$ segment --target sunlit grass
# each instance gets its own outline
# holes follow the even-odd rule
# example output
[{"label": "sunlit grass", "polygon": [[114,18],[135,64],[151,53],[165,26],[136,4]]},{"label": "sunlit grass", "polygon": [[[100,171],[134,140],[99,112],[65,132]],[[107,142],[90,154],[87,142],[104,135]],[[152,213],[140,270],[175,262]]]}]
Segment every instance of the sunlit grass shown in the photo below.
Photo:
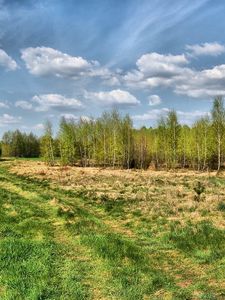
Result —
[{"label": "sunlit grass", "polygon": [[[92,194],[90,190],[66,187],[44,175],[40,178],[10,174],[3,162],[0,171],[0,299],[100,299],[223,299],[225,294],[223,282],[225,265],[224,257],[225,242],[224,231],[220,223],[218,228],[215,215],[219,221],[223,212],[222,198],[216,205],[211,203],[210,189],[217,187],[218,194],[223,183],[223,179],[205,181],[207,198],[198,202],[194,201],[193,184],[189,178],[178,179],[165,177],[155,178],[149,184],[149,179],[139,188],[132,179],[120,184],[123,191],[118,197],[112,198],[106,187],[104,193],[98,194],[97,188]],[[125,198],[134,187],[136,192],[141,191],[138,199],[133,197]],[[115,185],[112,179],[106,178],[107,185]],[[204,201],[210,201],[210,207],[205,206]],[[197,216],[192,220],[192,213]],[[56,171],[50,169],[51,175]],[[96,176],[95,183],[99,182]]]}]

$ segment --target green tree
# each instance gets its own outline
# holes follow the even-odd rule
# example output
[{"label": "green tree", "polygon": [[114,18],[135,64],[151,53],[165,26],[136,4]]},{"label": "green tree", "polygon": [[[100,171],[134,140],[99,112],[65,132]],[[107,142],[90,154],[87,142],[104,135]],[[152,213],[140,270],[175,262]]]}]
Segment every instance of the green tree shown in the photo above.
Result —
[{"label": "green tree", "polygon": [[180,125],[179,125],[176,111],[173,110],[169,112],[168,113],[166,120],[166,125],[168,142],[169,152],[169,161],[170,167],[175,167],[177,163],[177,157],[178,145],[180,130]]},{"label": "green tree", "polygon": [[58,139],[60,156],[60,160],[62,165],[74,165],[77,159],[77,154],[76,135],[77,127],[73,120],[68,121],[64,118],[62,118],[60,122],[59,129]]},{"label": "green tree", "polygon": [[55,161],[54,150],[54,143],[52,129],[52,125],[50,121],[46,121],[44,129],[44,134],[41,139],[40,144],[41,155],[46,163],[51,166],[54,165]]},{"label": "green tree", "polygon": [[212,126],[214,134],[216,147],[217,151],[217,171],[219,171],[221,167],[222,149],[222,145],[224,137],[225,123],[225,112],[224,107],[223,100],[221,96],[219,96],[214,99],[212,111]]}]

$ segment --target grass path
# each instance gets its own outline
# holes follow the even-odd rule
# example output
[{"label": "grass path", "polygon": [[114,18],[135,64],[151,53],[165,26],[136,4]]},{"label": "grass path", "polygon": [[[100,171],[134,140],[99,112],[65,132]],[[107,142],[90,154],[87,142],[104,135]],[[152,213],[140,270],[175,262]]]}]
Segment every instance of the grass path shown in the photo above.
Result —
[{"label": "grass path", "polygon": [[[199,257],[208,255],[210,263],[200,264],[187,250],[188,244],[183,245],[184,241],[178,230],[176,235],[165,233],[160,236],[162,226],[158,220],[155,224],[148,224],[144,219],[139,222],[140,216],[133,216],[132,222],[128,222],[131,218],[128,212],[121,206],[111,208],[104,202],[95,201],[82,195],[55,186],[45,180],[38,180],[14,175],[9,173],[7,169],[1,166],[0,171],[0,287],[0,299],[120,299],[223,299],[224,293],[222,282],[224,266],[224,260],[221,255],[224,244],[223,240],[219,243],[220,231],[213,231],[215,239],[218,235],[218,243],[210,248],[211,253],[205,253],[197,240],[194,245]],[[157,225],[157,231],[153,234],[148,228]],[[200,227],[200,231],[212,229]],[[215,247],[222,248],[220,252],[216,251]],[[181,233],[185,236],[186,232]]]}]

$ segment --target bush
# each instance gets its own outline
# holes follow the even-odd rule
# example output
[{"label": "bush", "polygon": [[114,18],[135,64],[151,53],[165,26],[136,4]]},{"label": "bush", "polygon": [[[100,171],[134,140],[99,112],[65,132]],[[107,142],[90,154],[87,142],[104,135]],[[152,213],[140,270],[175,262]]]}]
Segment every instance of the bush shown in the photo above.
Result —
[{"label": "bush", "polygon": [[195,200],[200,201],[201,197],[201,194],[205,192],[205,186],[199,181],[198,181],[194,188],[195,194],[196,192],[195,199]]},{"label": "bush", "polygon": [[218,205],[218,210],[225,212],[225,202],[223,202],[221,201]]}]

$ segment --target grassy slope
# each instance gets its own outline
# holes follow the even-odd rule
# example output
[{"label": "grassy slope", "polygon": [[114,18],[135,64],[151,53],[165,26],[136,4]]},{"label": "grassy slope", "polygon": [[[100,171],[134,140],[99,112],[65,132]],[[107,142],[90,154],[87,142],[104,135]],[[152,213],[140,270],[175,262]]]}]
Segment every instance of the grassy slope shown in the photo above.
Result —
[{"label": "grassy slope", "polygon": [[194,223],[187,220],[184,224],[176,220],[168,222],[159,209],[159,216],[155,215],[149,218],[139,206],[139,202],[134,201],[112,201],[106,197],[100,200],[95,197],[87,196],[84,191],[78,191],[66,190],[58,187],[47,180],[41,180],[10,174],[5,166],[1,166],[0,173],[0,299],[143,299],[224,299],[225,295],[223,283],[225,263],[224,259],[225,249],[224,231],[207,221],[201,221]]}]

